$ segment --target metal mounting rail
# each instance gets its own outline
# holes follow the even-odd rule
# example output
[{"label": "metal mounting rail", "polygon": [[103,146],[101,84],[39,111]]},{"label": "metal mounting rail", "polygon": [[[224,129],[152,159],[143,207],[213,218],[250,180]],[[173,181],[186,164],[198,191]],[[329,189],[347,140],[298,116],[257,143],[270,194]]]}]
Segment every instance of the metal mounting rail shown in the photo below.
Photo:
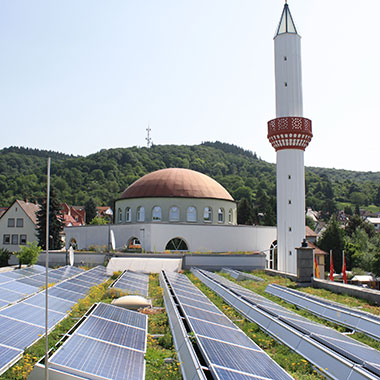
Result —
[{"label": "metal mounting rail", "polygon": [[[203,283],[215,292],[249,320],[257,324],[264,330],[276,339],[304,357],[329,378],[339,380],[362,380],[367,379],[376,380],[380,379],[375,373],[371,373],[361,366],[353,362],[348,358],[317,341],[312,336],[308,336],[306,331],[303,332],[288,324],[282,318],[266,309],[265,307],[251,303],[244,297],[212,277],[221,278],[221,277],[206,271],[192,268],[191,270],[195,276],[199,278]],[[247,293],[248,289],[242,288]],[[237,287],[241,288],[239,285],[235,284]]]},{"label": "metal mounting rail", "polygon": [[231,277],[239,281],[244,280],[252,280],[260,282],[264,281],[264,279],[254,275],[230,268],[222,268],[222,271],[231,275]]},{"label": "metal mounting rail", "polygon": [[269,284],[265,291],[268,293],[274,295],[284,300],[310,312],[322,318],[336,322],[357,331],[360,331],[375,339],[380,340],[380,317],[352,309],[346,306],[331,302],[291,289],[275,284]]},{"label": "metal mounting rail", "polygon": [[159,277],[161,286],[163,290],[163,294],[164,302],[169,321],[170,328],[172,333],[175,347],[181,364],[180,367],[184,380],[206,380],[206,376],[205,376],[193,347],[183,323],[182,318],[178,311],[177,306],[173,298],[173,295],[170,290],[168,282],[163,271],[161,271]]}]

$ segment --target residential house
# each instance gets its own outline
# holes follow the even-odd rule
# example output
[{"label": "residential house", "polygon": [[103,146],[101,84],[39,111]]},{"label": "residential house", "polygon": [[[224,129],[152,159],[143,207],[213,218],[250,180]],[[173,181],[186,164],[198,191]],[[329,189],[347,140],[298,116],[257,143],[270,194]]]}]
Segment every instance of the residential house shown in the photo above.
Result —
[{"label": "residential house", "polygon": [[12,252],[17,251],[28,242],[37,241],[36,231],[37,223],[37,218],[36,214],[40,207],[38,204],[20,200],[16,200],[3,214],[0,218],[0,248],[7,249]]},{"label": "residential house", "polygon": [[62,204],[61,205],[61,212],[62,220],[64,223],[65,227],[72,226],[81,226],[85,225],[86,213],[84,206],[70,206],[65,203],[64,203]]}]

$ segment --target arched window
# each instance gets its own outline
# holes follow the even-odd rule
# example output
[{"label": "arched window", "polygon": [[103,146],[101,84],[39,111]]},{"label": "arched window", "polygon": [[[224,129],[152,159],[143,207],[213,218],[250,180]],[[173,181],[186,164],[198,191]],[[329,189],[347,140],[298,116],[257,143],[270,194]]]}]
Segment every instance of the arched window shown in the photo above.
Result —
[{"label": "arched window", "polygon": [[229,209],[228,218],[228,223],[231,224],[233,223],[233,210],[231,209]]},{"label": "arched window", "polygon": [[122,212],[121,208],[118,208],[118,222],[121,223],[122,223]]},{"label": "arched window", "polygon": [[207,206],[207,207],[204,208],[204,216],[203,214],[204,221],[209,222],[213,221],[212,220],[212,208]]},{"label": "arched window", "polygon": [[142,222],[145,221],[145,208],[143,206],[139,206],[137,209],[137,220],[138,222]]},{"label": "arched window", "polygon": [[169,211],[169,221],[179,221],[180,216],[179,213],[179,208],[176,206],[172,206]]},{"label": "arched window", "polygon": [[132,211],[130,207],[127,207],[125,211],[125,221],[127,222],[131,222],[132,218]]},{"label": "arched window", "polygon": [[187,221],[190,222],[196,222],[197,220],[197,211],[195,207],[193,206],[189,206],[187,210]]},{"label": "arched window", "polygon": [[167,244],[165,250],[174,251],[187,251],[188,249],[188,247],[185,241],[181,238],[177,237],[170,240]]},{"label": "arched window", "polygon": [[161,207],[157,206],[155,206],[154,208],[153,206],[152,215],[152,220],[155,221],[161,221],[162,215]]},{"label": "arched window", "polygon": [[218,211],[218,223],[224,223],[224,210],[223,208],[219,208]]}]

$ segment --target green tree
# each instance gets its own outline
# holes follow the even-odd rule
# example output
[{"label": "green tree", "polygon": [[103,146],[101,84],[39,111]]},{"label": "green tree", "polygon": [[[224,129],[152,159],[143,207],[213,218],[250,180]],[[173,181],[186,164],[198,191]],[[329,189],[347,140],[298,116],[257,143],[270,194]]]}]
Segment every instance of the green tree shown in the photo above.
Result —
[{"label": "green tree", "polygon": [[[342,252],[345,247],[345,234],[334,217],[332,217],[329,222],[326,229],[323,233],[317,244],[323,251],[330,252],[332,249],[333,257],[334,269],[336,273],[341,273],[342,265]],[[329,264],[327,261],[326,266],[326,271],[329,271]]]},{"label": "green tree", "polygon": [[[50,195],[49,220],[49,234],[50,238],[49,243],[49,249],[56,250],[61,249],[63,242],[62,244],[61,234],[63,230],[63,224],[60,213],[60,204],[58,201],[54,188],[51,188]],[[47,210],[46,198],[42,203],[40,209],[37,213],[37,234],[39,245],[43,248],[41,249],[46,249],[46,220]]]},{"label": "green tree", "polygon": [[34,265],[37,261],[39,256],[42,251],[42,248],[38,246],[36,241],[32,242],[28,242],[27,245],[22,247],[20,251],[16,254],[19,260],[19,266],[21,269],[21,265],[29,265],[27,266]]},{"label": "green tree", "polygon": [[312,217],[308,216],[305,217],[305,222],[306,226],[310,227],[313,231],[314,231],[316,227],[316,223],[313,219]]},{"label": "green tree", "polygon": [[89,224],[92,225],[104,225],[109,224],[109,220],[105,218],[103,218],[99,216],[95,216],[90,222]]},{"label": "green tree", "polygon": [[237,220],[238,224],[242,224],[249,225],[253,224],[253,210],[252,205],[249,200],[245,199],[247,198],[242,198],[238,204],[237,211]]},{"label": "green tree", "polygon": [[85,219],[86,224],[88,224],[96,217],[97,213],[96,203],[95,202],[93,198],[91,198],[85,203],[86,221]]},{"label": "green tree", "polygon": [[0,251],[0,267],[3,267],[8,265],[8,261],[11,255],[11,252],[9,250],[1,248]]}]

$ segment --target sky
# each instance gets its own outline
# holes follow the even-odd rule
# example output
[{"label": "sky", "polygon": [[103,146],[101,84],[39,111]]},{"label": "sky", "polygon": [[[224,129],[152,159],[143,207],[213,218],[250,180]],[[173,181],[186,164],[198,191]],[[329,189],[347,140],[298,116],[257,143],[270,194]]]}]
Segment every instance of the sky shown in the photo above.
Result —
[{"label": "sky", "polygon": [[[57,151],[84,156],[103,149],[146,145],[146,128],[150,125],[153,144],[198,144],[204,141],[222,141],[256,152],[263,160],[275,163],[276,155],[267,138],[267,122],[275,117],[273,39],[283,8],[284,0],[60,0],[0,0],[0,124],[1,132],[0,147],[19,146]],[[361,2],[350,0],[289,0],[288,4],[298,31],[302,38],[302,56],[304,116],[312,120],[314,137],[305,153],[305,166],[311,166],[366,171],[379,171],[380,130],[377,118],[380,96],[379,0],[365,0]]]}]

